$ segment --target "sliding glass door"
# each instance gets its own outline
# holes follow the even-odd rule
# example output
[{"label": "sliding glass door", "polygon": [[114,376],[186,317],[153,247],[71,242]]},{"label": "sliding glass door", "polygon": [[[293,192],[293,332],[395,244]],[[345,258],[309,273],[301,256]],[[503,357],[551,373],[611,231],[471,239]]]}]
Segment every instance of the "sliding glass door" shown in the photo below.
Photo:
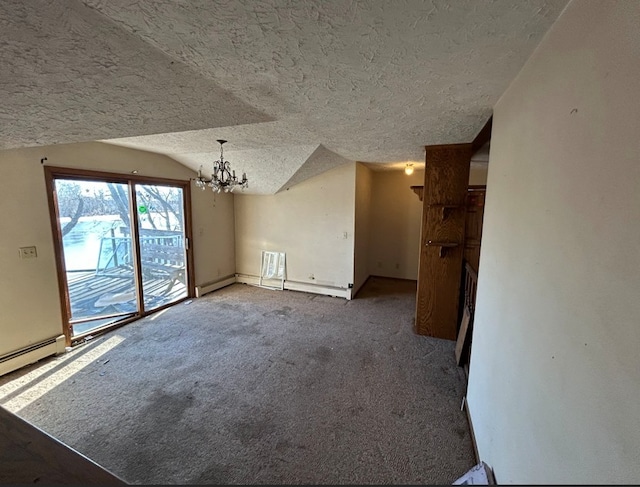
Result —
[{"label": "sliding glass door", "polygon": [[130,237],[130,221],[126,204],[123,209],[117,207],[116,199],[110,196],[115,192],[122,194],[125,202],[129,200],[127,184],[59,178],[55,180],[55,190],[57,197],[59,227],[62,238],[62,252],[66,272],[65,276],[69,302],[70,322],[78,333],[134,315],[138,309],[132,243]]},{"label": "sliding glass door", "polygon": [[136,192],[138,223],[138,238],[140,249],[140,259],[145,310],[151,310],[187,297],[186,261],[184,213],[184,199],[182,187],[143,184],[135,184]]},{"label": "sliding glass door", "polygon": [[52,219],[60,284],[62,289],[62,301],[67,324],[65,332],[70,340],[144,315],[193,295],[189,277],[188,220],[188,182],[170,182],[159,180],[135,179],[101,173],[47,167],[46,171],[52,209]]}]

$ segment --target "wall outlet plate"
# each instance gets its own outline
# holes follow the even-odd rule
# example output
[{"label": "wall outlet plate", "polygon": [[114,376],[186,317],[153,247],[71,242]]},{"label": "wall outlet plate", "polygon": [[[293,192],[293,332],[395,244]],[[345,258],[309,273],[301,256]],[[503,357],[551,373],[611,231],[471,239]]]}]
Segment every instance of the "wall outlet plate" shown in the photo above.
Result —
[{"label": "wall outlet plate", "polygon": [[37,256],[37,251],[35,246],[29,246],[27,247],[20,247],[19,250],[19,254],[21,259],[36,258]]}]

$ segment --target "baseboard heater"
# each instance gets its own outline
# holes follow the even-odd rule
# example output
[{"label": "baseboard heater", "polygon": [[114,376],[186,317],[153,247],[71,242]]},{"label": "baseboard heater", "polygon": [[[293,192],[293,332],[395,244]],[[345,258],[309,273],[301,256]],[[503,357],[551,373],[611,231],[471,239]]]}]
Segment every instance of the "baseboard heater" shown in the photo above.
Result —
[{"label": "baseboard heater", "polygon": [[[330,286],[299,282],[295,281],[290,281],[284,280],[284,289],[345,298],[349,300],[352,298],[352,289],[348,289]],[[199,286],[196,286],[196,297],[201,297],[208,293],[222,288],[235,283],[242,283],[252,285],[259,286],[260,280],[259,276],[255,276],[243,274],[238,274],[225,278],[221,280]],[[276,281],[280,284],[280,279]]]},{"label": "baseboard heater", "polygon": [[0,357],[0,376],[8,373],[35,362],[51,355],[57,355],[65,352],[65,339],[64,335],[59,335],[10,353]]},{"label": "baseboard heater", "polygon": [[236,276],[231,276],[220,280],[199,286],[196,286],[196,297],[201,297],[208,293],[222,288],[235,283],[236,281]]},{"label": "baseboard heater", "polygon": [[[351,289],[317,284],[284,280],[284,289],[288,290],[299,291],[336,297],[340,297],[349,300],[352,298]],[[259,286],[260,282],[259,276],[255,276],[243,274],[236,274],[236,282],[257,286]],[[276,282],[279,284],[281,280],[271,280]]]}]

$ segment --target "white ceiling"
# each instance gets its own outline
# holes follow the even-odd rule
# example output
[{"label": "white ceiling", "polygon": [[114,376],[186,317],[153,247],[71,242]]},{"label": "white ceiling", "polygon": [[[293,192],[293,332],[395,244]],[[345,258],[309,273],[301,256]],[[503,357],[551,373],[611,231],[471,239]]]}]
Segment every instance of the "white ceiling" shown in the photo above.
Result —
[{"label": "white ceiling", "polygon": [[216,139],[226,139],[225,155],[237,172],[246,171],[250,181],[249,193],[274,193],[349,160],[403,167],[405,161],[424,162],[424,145],[471,142],[492,113],[491,109],[566,4],[568,0],[312,0],[63,0],[3,0],[0,4],[0,121],[0,149],[97,140],[167,154],[194,170],[220,157]]}]

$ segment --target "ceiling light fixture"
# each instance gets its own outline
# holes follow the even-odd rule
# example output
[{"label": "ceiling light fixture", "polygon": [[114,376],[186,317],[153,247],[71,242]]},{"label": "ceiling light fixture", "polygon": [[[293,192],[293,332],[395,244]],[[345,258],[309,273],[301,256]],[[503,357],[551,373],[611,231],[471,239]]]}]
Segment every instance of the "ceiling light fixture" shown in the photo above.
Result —
[{"label": "ceiling light fixture", "polygon": [[230,162],[223,159],[223,144],[228,141],[219,139],[217,141],[220,145],[220,159],[213,162],[213,170],[210,178],[204,178],[202,175],[202,164],[198,171],[198,175],[195,181],[196,186],[205,191],[207,186],[211,187],[213,191],[218,193],[223,192],[232,192],[238,185],[242,189],[248,188],[248,180],[245,172],[240,180],[236,177],[235,170],[231,170]]},{"label": "ceiling light fixture", "polygon": [[409,175],[413,174],[414,170],[413,164],[407,163],[404,170],[406,175]]}]

